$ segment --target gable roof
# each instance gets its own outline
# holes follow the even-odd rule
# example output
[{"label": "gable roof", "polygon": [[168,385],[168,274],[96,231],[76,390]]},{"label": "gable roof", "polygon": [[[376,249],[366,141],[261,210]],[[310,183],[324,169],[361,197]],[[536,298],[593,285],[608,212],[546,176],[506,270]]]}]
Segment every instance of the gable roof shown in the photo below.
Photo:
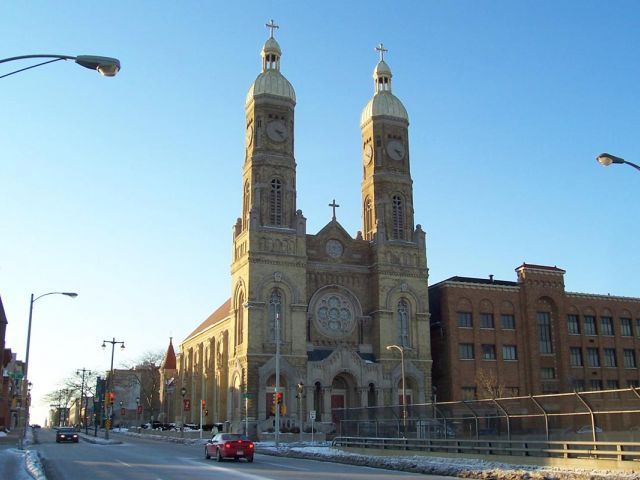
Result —
[{"label": "gable roof", "polygon": [[183,342],[189,339],[199,333],[221,321],[225,319],[229,314],[231,303],[231,298],[229,298],[203,322],[183,340]]}]

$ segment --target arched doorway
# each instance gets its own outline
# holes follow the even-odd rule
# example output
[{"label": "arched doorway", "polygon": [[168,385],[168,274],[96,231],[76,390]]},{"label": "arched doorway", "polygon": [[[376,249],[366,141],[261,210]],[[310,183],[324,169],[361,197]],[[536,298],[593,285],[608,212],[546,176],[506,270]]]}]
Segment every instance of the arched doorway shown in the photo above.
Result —
[{"label": "arched doorway", "polygon": [[344,419],[344,409],[351,408],[359,405],[356,393],[357,384],[351,374],[344,372],[335,376],[332,382],[331,389],[331,399],[332,421],[334,424],[338,425],[343,417]]}]

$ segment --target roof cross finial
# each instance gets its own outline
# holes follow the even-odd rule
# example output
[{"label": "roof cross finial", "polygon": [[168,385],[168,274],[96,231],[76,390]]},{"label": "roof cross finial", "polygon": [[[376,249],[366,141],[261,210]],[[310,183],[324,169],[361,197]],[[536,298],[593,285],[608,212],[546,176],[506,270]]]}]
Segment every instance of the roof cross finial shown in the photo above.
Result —
[{"label": "roof cross finial", "polygon": [[382,42],[374,49],[379,52],[380,56],[380,61],[384,61],[384,56],[385,52],[388,52],[388,49],[385,49],[383,44]]},{"label": "roof cross finial", "polygon": [[337,205],[334,198],[332,202],[328,206],[332,207],[333,211],[332,220],[335,221],[336,219],[336,207],[340,207],[340,206],[338,203]]},{"label": "roof cross finial", "polygon": [[275,24],[273,19],[271,19],[269,23],[265,24],[266,27],[270,29],[270,38],[273,38],[274,30],[279,28],[280,27],[276,24]]}]

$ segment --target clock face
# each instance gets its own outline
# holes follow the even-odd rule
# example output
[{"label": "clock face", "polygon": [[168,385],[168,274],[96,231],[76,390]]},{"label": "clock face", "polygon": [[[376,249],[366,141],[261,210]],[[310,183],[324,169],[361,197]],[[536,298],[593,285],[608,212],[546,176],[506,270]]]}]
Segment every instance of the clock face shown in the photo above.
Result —
[{"label": "clock face", "polygon": [[390,158],[394,160],[402,160],[405,155],[405,149],[403,143],[397,140],[393,140],[387,143],[387,153]]},{"label": "clock face", "polygon": [[279,120],[275,120],[267,124],[266,130],[268,136],[272,141],[277,142],[284,142],[287,138],[287,129],[283,121]]},{"label": "clock face", "polygon": [[246,144],[247,147],[250,147],[252,143],[253,137],[253,126],[251,125],[249,125],[246,130],[245,136]]},{"label": "clock face", "polygon": [[373,157],[373,147],[369,144],[367,145],[366,145],[364,149],[363,154],[364,163],[366,164],[370,163]]}]

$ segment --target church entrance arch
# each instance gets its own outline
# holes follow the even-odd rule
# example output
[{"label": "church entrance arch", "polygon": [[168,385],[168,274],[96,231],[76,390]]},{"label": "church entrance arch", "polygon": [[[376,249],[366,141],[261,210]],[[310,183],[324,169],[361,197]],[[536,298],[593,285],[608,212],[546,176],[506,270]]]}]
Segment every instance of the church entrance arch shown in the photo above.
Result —
[{"label": "church entrance arch", "polygon": [[331,385],[331,403],[332,421],[337,427],[339,424],[341,419],[344,418],[344,413],[343,409],[357,406],[357,397],[356,399],[357,384],[353,376],[347,372],[342,372],[337,375],[334,378]]}]

